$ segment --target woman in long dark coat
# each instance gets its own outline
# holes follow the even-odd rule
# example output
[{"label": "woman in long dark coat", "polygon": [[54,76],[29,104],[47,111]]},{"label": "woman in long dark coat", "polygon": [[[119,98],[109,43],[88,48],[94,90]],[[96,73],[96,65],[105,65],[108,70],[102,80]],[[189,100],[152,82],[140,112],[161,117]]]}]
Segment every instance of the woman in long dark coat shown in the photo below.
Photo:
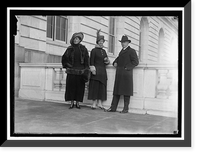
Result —
[{"label": "woman in long dark coat", "polygon": [[72,109],[74,106],[74,101],[76,101],[76,108],[80,109],[80,107],[79,102],[83,102],[83,98],[85,89],[85,82],[86,82],[84,74],[87,69],[89,69],[89,58],[88,51],[84,45],[80,44],[80,43],[83,39],[83,33],[79,32],[81,33],[74,33],[70,41],[71,46],[69,46],[62,57],[62,62],[63,68],[66,68],[67,77],[66,80],[66,86],[65,97],[65,101],[71,101],[71,106],[68,108]]},{"label": "woman in long dark coat", "polygon": [[105,42],[104,37],[105,36],[99,35],[100,30],[98,30],[97,33],[97,38],[96,43],[97,43],[94,49],[92,49],[90,56],[90,67],[92,72],[89,84],[89,89],[88,98],[89,100],[93,100],[93,104],[92,109],[96,109],[98,103],[98,107],[102,109],[104,109],[103,105],[102,104],[103,101],[107,100],[107,78],[106,65],[110,64],[109,63],[109,60],[105,50],[103,48],[103,43]]}]

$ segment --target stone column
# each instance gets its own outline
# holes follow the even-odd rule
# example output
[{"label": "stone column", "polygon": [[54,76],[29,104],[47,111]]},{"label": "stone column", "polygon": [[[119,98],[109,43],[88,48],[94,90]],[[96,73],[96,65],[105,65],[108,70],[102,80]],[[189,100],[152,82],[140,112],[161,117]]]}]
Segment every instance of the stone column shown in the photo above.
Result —
[{"label": "stone column", "polygon": [[81,17],[79,16],[70,16],[69,19],[69,25],[68,36],[68,40],[69,42],[72,36],[75,32],[80,32],[81,31],[81,27],[80,23],[81,21]]},{"label": "stone column", "polygon": [[[157,74],[155,69],[147,69],[145,70],[144,71],[144,77],[143,81],[144,79],[143,84],[144,87],[143,92],[143,96],[146,98],[155,98],[156,94],[156,88],[155,90],[157,83],[156,85],[157,81],[156,83],[157,78]],[[142,81],[142,80],[143,79],[139,80]]]},{"label": "stone column", "polygon": [[60,68],[56,68],[54,69],[55,73],[55,80],[53,81],[54,85],[54,86],[53,90],[56,91],[60,91],[61,87],[61,78],[62,72]]},{"label": "stone column", "polygon": [[52,91],[54,87],[53,84],[53,76],[54,72],[53,68],[46,68],[46,77],[45,84],[46,82],[45,89],[47,91]]},{"label": "stone column", "polygon": [[62,68],[61,75],[61,91],[65,91],[66,85],[66,76],[67,78],[66,69],[64,68]]},{"label": "stone column", "polygon": [[170,86],[170,81],[167,76],[169,71],[166,69],[159,69],[158,72],[158,83],[156,88],[157,90],[157,94],[156,98],[161,98],[161,99],[165,98],[164,99],[168,98],[168,93],[167,95],[169,84]]},{"label": "stone column", "polygon": [[14,77],[15,84],[14,82],[15,86],[15,96],[19,97],[18,96],[18,94],[20,87],[20,70],[19,63],[23,63],[25,59],[25,55],[24,48],[16,44],[15,45],[15,56],[14,54],[15,58],[15,69],[14,74],[15,72],[15,79]]},{"label": "stone column", "polygon": [[125,17],[119,16],[121,17],[116,17],[116,30],[115,35],[116,33],[115,38],[115,50],[114,55],[117,56],[118,56],[118,55],[122,48],[121,43],[118,41],[122,39],[121,38],[124,34],[125,30],[124,32],[125,25],[124,27]]}]

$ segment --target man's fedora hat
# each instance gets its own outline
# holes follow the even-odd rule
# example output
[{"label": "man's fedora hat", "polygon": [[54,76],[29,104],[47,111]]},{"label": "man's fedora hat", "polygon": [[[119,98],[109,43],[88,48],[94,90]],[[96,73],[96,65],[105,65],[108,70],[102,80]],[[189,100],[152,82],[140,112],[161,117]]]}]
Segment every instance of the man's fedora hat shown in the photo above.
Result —
[{"label": "man's fedora hat", "polygon": [[131,39],[130,41],[126,35],[123,35],[121,40],[118,41],[120,42],[124,42],[128,41],[130,44],[131,41]]}]

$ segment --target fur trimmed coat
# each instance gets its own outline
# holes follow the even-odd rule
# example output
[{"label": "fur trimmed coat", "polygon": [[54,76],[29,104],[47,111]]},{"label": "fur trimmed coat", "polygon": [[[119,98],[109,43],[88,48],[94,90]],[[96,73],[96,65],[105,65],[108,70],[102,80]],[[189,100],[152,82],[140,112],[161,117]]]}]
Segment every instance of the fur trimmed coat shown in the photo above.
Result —
[{"label": "fur trimmed coat", "polygon": [[[74,55],[75,47],[73,46],[69,46],[66,50],[62,57],[62,64],[63,68],[73,68],[74,62]],[[89,57],[88,52],[85,46],[81,44],[80,44],[76,46],[78,47],[78,48],[81,53],[80,62],[83,66],[84,65],[85,68],[89,68]]]}]

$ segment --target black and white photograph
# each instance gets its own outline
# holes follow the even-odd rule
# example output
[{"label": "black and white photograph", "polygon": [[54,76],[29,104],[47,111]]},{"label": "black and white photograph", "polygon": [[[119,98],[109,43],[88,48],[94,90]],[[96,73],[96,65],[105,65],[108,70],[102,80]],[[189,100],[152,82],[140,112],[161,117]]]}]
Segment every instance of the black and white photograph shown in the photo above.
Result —
[{"label": "black and white photograph", "polygon": [[15,37],[15,104],[15,133],[81,133],[114,134],[175,134],[178,130],[178,40],[178,18],[166,16],[147,16],[143,17],[131,16],[32,16],[18,15],[17,17],[17,34]]},{"label": "black and white photograph", "polygon": [[14,53],[10,53],[11,60],[14,65],[14,79],[13,102],[9,107],[11,111],[10,121],[11,135],[18,138],[22,137],[46,137],[75,138],[88,139],[92,138],[97,139],[103,139],[107,137],[113,139],[126,138],[131,139],[143,137],[168,138],[174,139],[183,137],[184,106],[182,102],[182,73],[183,53],[182,44],[183,16],[181,11],[174,10],[166,12],[158,11],[150,12],[141,11],[125,12],[102,11],[98,12],[81,10],[81,11],[53,8],[41,10],[26,8],[26,10],[13,8],[16,12],[10,16],[10,21],[12,25],[10,33],[14,31],[13,38],[12,49]]}]

